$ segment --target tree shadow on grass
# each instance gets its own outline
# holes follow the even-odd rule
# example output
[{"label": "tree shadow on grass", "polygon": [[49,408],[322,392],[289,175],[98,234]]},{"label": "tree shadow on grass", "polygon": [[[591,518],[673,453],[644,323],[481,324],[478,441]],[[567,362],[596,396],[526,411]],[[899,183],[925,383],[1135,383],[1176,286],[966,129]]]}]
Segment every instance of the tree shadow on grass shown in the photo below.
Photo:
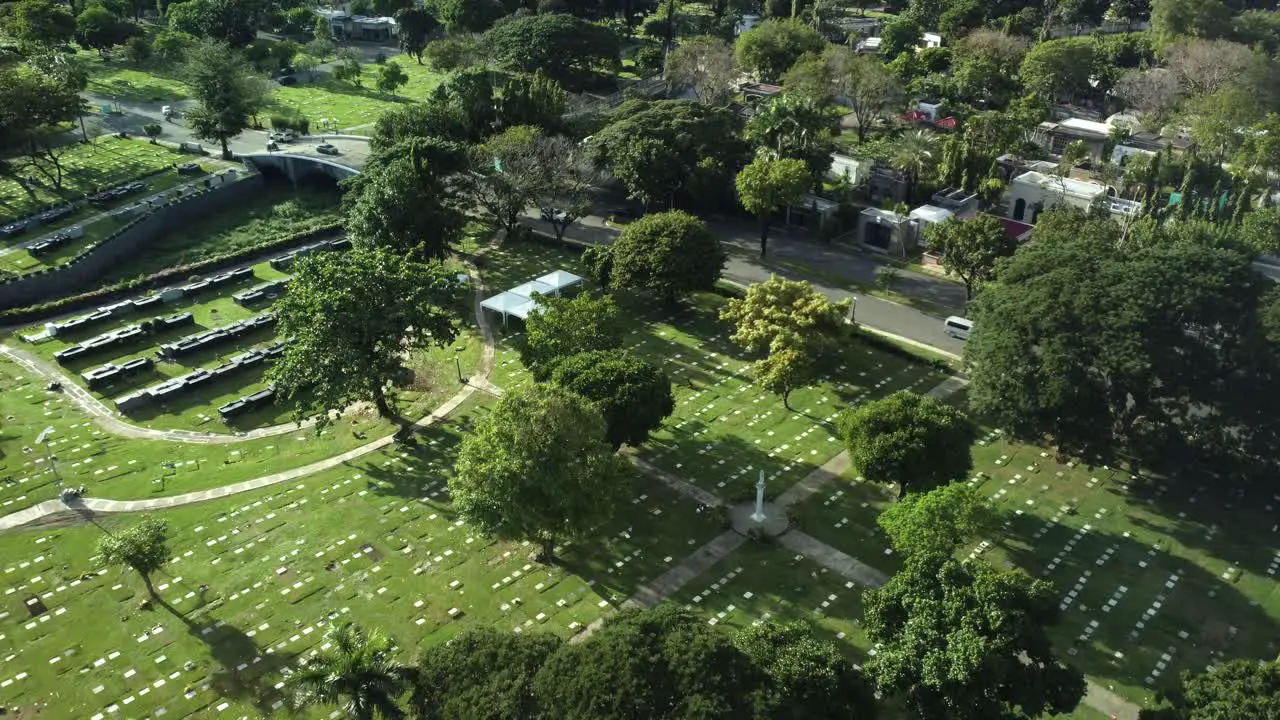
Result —
[{"label": "tree shadow on grass", "polygon": [[[1010,523],[998,543],[1014,564],[1025,569],[1031,576],[1054,580],[1058,596],[1065,602],[1071,592],[1077,592],[1063,614],[1064,623],[1053,629],[1061,656],[1088,674],[1152,692],[1171,687],[1181,670],[1202,671],[1209,663],[1240,657],[1263,659],[1274,657],[1279,649],[1276,620],[1231,582],[1174,553],[1153,550],[1149,543],[1095,529],[1077,540],[1074,550],[1065,550],[1065,544],[1082,522],[1056,528],[1047,540],[1030,540],[1044,522],[1033,515],[1006,516]],[[1056,559],[1057,566],[1046,575],[1041,573]],[[1103,610],[1113,598],[1117,601],[1111,609]],[[1062,550],[1062,558],[1050,554]]]}]

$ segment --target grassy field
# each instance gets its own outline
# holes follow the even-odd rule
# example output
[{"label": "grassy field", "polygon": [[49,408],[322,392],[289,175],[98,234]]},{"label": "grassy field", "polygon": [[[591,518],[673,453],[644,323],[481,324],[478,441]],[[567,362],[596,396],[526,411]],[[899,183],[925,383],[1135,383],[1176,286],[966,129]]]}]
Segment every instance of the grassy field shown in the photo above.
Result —
[{"label": "grassy field", "polygon": [[[718,523],[659,485],[637,478],[636,503],[624,506],[606,542],[564,547],[559,567],[534,566],[526,558],[532,548],[488,540],[454,519],[445,489],[454,445],[480,407],[473,406],[411,447],[395,446],[330,472],[250,494],[166,513],[176,558],[156,579],[163,602],[153,609],[139,608],[144,595],[138,578],[112,570],[97,574],[93,546],[99,536],[122,525],[114,520],[71,528],[48,528],[0,537],[7,595],[0,627],[0,646],[11,654],[0,673],[0,704],[20,707],[43,701],[63,715],[90,718],[120,710],[132,716],[155,715],[161,707],[176,717],[214,713],[268,711],[280,699],[274,687],[280,669],[319,645],[326,624],[352,619],[384,627],[410,656],[418,648],[446,640],[464,628],[478,624],[569,636],[594,620],[644,582],[720,531]],[[47,611],[33,618],[23,602],[38,595]],[[106,619],[95,633],[81,632],[89,615]],[[303,716],[325,717],[327,709]]]},{"label": "grassy field", "polygon": [[157,59],[149,62],[140,67],[122,60],[103,60],[94,53],[83,53],[90,76],[88,91],[97,95],[119,101],[173,102],[188,99],[190,90],[181,76],[181,68]]},{"label": "grassy field", "polygon": [[145,192],[113,202],[105,203],[98,206],[86,204],[66,220],[41,227],[15,240],[24,241],[51,234],[72,226],[80,226],[84,231],[84,236],[69,242],[51,253],[38,257],[31,255],[26,249],[0,255],[0,272],[23,274],[63,264],[79,256],[89,244],[97,242],[109,235],[128,221],[109,216],[111,211],[165,191],[198,181],[208,173],[239,166],[235,163],[207,158],[200,163],[205,172],[199,175],[179,175],[175,170],[165,170],[145,178],[148,188]]},{"label": "grassy field", "polygon": [[[641,451],[641,456],[668,471],[729,499],[753,498],[758,471],[765,470],[771,494],[789,487],[842,450],[833,433],[834,416],[848,403],[881,396],[903,388],[926,392],[946,376],[924,365],[911,363],[854,341],[847,344],[820,386],[793,391],[788,411],[777,396],[752,385],[747,372],[748,359],[729,340],[730,328],[716,317],[725,299],[713,294],[700,294],[688,307],[669,311],[643,298],[617,294],[625,316],[643,319],[628,331],[625,347],[663,366],[672,379],[676,397],[676,413]],[[585,275],[575,254],[546,245],[506,245],[486,257],[486,281],[495,292],[560,268]],[[496,357],[495,382],[503,387],[516,387],[531,381],[514,348],[519,336],[513,323]]]},{"label": "grassy field", "polygon": [[372,62],[364,65],[360,86],[332,79],[324,72],[316,72],[316,81],[275,89],[267,114],[283,112],[308,117],[311,121],[311,132],[315,134],[360,128],[373,122],[384,112],[406,103],[424,101],[432,89],[442,81],[444,76],[418,63],[408,55],[399,55],[390,60],[400,65],[409,78],[409,82],[398,90],[394,97],[376,90],[376,74],[380,66]]},{"label": "grassy field", "polygon": [[[1005,520],[999,534],[984,539],[990,547],[977,553],[997,565],[1020,567],[1033,576],[1053,580],[1063,599],[1064,621],[1052,634],[1080,669],[1134,702],[1145,702],[1184,670],[1199,672],[1214,661],[1238,657],[1273,658],[1280,650],[1275,629],[1280,621],[1280,588],[1274,575],[1280,571],[1280,539],[1275,532],[1276,503],[1246,504],[1222,491],[1167,489],[1157,481],[1137,480],[1113,468],[1057,463],[1051,453],[989,433],[975,449],[975,486],[988,495]],[[806,532],[890,574],[899,567],[874,519],[892,499],[891,489],[849,478],[794,509],[794,518]],[[963,552],[979,551],[978,543]]]},{"label": "grassy field", "polygon": [[[16,173],[36,183],[35,200],[15,181],[8,177],[0,178],[0,224],[29,215],[44,206],[59,205],[86,195],[154,174],[192,158],[160,145],[152,145],[147,140],[117,138],[112,136],[95,137],[90,143],[68,146],[62,156],[63,178],[61,191],[55,191],[52,182],[38,171],[27,167],[21,158],[14,160]],[[28,237],[24,235],[7,243]]]},{"label": "grassy field", "polygon": [[147,252],[117,265],[99,279],[99,283],[104,285],[157,272],[166,268],[200,261],[216,255],[246,249],[272,239],[282,238],[330,225],[339,219],[338,195],[333,190],[268,183],[252,199],[237,206],[234,210],[213,214],[174,230],[150,244]]}]

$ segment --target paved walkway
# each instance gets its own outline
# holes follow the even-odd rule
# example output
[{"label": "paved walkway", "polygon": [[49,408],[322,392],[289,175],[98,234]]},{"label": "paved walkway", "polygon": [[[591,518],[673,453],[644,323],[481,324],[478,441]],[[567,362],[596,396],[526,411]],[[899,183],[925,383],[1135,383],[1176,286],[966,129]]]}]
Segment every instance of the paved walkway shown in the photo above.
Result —
[{"label": "paved walkway", "polygon": [[714,508],[724,507],[725,503],[718,495],[703,489],[667,472],[636,456],[631,456],[632,462],[646,473],[656,478],[664,484],[682,494],[704,505]]},{"label": "paved walkway", "polygon": [[699,548],[681,562],[651,582],[643,586],[622,604],[622,608],[652,607],[679,590],[692,580],[738,549],[747,540],[744,536],[731,530],[723,533]]},{"label": "paved walkway", "polygon": [[872,589],[880,587],[888,581],[888,576],[851,556],[796,529],[791,529],[777,538],[780,544],[815,561],[849,580]]},{"label": "paved walkway", "polygon": [[[99,514],[124,513],[163,509],[205,501],[250,491],[300,478],[332,468],[381,449],[394,442],[394,435],[388,435],[341,454],[304,466],[257,478],[212,489],[159,498],[129,501],[87,498],[68,505],[57,499],[43,502],[19,512],[0,517],[0,531],[14,529],[57,514],[87,510]],[[475,268],[471,266],[474,292],[473,302],[484,345],[477,373],[451,398],[428,415],[415,422],[414,427],[425,428],[445,419],[479,389],[487,385],[495,357],[494,336],[480,305],[485,292],[484,284]],[[134,427],[121,423],[128,428]]]}]

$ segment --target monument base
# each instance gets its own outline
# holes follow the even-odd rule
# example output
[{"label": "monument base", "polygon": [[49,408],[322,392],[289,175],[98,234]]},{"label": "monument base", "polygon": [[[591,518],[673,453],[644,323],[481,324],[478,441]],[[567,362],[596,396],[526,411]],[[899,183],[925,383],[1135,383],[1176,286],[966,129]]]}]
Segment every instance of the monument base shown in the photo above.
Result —
[{"label": "monument base", "polygon": [[756,514],[755,502],[745,502],[729,507],[730,526],[737,532],[743,535],[747,535],[753,532],[773,536],[780,535],[788,529],[789,523],[785,509],[770,502],[764,503],[763,518]]}]

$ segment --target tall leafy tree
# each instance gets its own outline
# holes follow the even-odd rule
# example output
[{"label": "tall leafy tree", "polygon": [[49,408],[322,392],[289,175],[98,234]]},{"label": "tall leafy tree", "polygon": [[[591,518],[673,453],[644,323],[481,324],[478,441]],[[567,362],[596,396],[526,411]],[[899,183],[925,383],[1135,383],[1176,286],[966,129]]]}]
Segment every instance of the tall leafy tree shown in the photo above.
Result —
[{"label": "tall leafy tree", "polygon": [[926,231],[926,241],[930,250],[941,255],[944,268],[953,273],[964,283],[967,297],[971,300],[978,285],[991,279],[998,259],[1013,255],[1017,248],[1017,241],[1006,233],[1002,223],[992,215],[980,215],[972,219],[962,220],[954,217],[929,227]]},{"label": "tall leafy tree", "polygon": [[1251,659],[1237,659],[1217,665],[1199,674],[1184,672],[1176,687],[1165,693],[1167,704],[1159,708],[1144,708],[1139,714],[1139,720],[1234,720],[1238,718],[1274,719],[1280,717],[1280,661],[1259,662]]},{"label": "tall leafy tree", "polygon": [[671,88],[691,91],[698,102],[712,106],[721,106],[729,102],[732,98],[739,73],[735,60],[733,47],[719,37],[702,36],[685,40],[666,55],[664,75]]},{"label": "tall leafy tree", "polygon": [[972,468],[971,444],[977,440],[977,429],[961,412],[939,400],[904,390],[851,408],[843,413],[836,423],[847,448],[853,464],[868,480],[899,485],[899,499],[909,490],[925,490],[965,478]]},{"label": "tall leafy tree", "polygon": [[1231,245],[1176,234],[1190,222],[1133,228],[1122,242],[1120,226],[1108,219],[1091,219],[1077,212],[1050,211],[1038,218],[1037,239],[1002,264],[999,273],[972,305],[975,329],[965,351],[972,370],[969,400],[975,412],[1020,437],[1050,437],[1062,453],[1111,457],[1122,449],[1137,463],[1162,472],[1215,475],[1269,467],[1270,447],[1277,439],[1275,347],[1267,342],[1260,317],[1269,283],[1250,266],[1252,255]]},{"label": "tall leafy tree", "polygon": [[447,256],[453,246],[461,239],[465,218],[460,208],[458,175],[466,166],[466,154],[462,147],[452,142],[426,138],[410,140],[375,154],[361,175],[349,181],[349,190],[343,201],[347,230],[357,245],[388,248],[424,260],[438,260]]},{"label": "tall leafy tree", "polygon": [[675,410],[670,378],[660,367],[622,350],[590,351],[568,357],[556,363],[550,379],[554,384],[578,394],[593,403],[602,414],[606,425],[606,438],[615,450],[625,443],[634,447],[644,443],[650,435]]},{"label": "tall leafy tree", "polygon": [[1220,0],[1151,0],[1150,19],[1151,26],[1150,31],[1155,37],[1160,45],[1166,45],[1182,37],[1192,36],[1207,38],[1223,37],[1230,29],[1231,9]]},{"label": "tall leafy tree", "polygon": [[452,273],[440,266],[411,263],[390,249],[364,249],[358,247],[349,252],[314,255],[300,260],[288,293],[275,304],[281,335],[293,339],[282,357],[267,372],[281,395],[293,402],[297,419],[318,416],[321,425],[329,421],[331,411],[341,411],[354,402],[371,402],[382,416],[405,425],[406,421],[397,413],[393,384],[400,373],[406,352],[448,344],[456,338],[457,329],[451,308],[457,285]]},{"label": "tall leafy tree", "polygon": [[[86,111],[86,104],[79,93],[87,82],[87,76],[75,62],[68,63],[60,53],[56,56],[39,56],[28,63],[0,67],[0,96],[5,100],[0,105],[0,147],[20,149],[28,160],[23,170],[36,170],[55,192],[62,190],[63,176],[62,158],[71,146],[62,139],[67,123],[73,122]],[[36,202],[35,181],[13,163],[0,162],[0,176],[9,178],[25,191]]]},{"label": "tall leafy tree", "polygon": [[1061,663],[1055,655],[1045,628],[1059,622],[1058,598],[1050,582],[1030,579],[1020,571],[998,572],[980,561],[963,563],[943,554],[909,555],[904,566],[884,587],[865,593],[863,624],[871,641],[877,644],[877,653],[863,665],[881,694],[901,696],[913,716],[950,720],[1026,720],[1073,711],[1085,692],[1085,681],[1080,672]]},{"label": "tall leafy tree", "polygon": [[742,34],[737,38],[735,50],[738,63],[746,70],[757,73],[763,82],[775,82],[805,54],[822,52],[825,42],[814,29],[794,20],[768,19]]},{"label": "tall leafy tree", "polygon": [[431,34],[440,24],[426,7],[407,7],[396,11],[394,17],[397,23],[397,41],[402,51],[413,56],[417,60],[418,64],[422,65],[423,52],[427,45]]},{"label": "tall leafy tree", "polygon": [[162,568],[171,559],[171,551],[168,545],[167,522],[153,518],[146,518],[136,524],[114,534],[108,533],[99,539],[97,549],[99,557],[103,563],[131,568],[140,575],[149,594],[155,596],[151,575]]},{"label": "tall leafy tree", "polygon": [[881,32],[880,54],[888,61],[893,61],[903,54],[909,52],[913,52],[921,42],[923,34],[923,29],[918,21],[909,15],[901,15],[886,23]]},{"label": "tall leafy tree", "polygon": [[919,493],[910,493],[881,513],[876,521],[889,537],[895,549],[905,555],[928,553],[950,555],[966,541],[994,531],[998,526],[998,516],[976,489],[964,483],[955,483]]},{"label": "tall leafy tree", "polygon": [[491,214],[508,233],[513,231],[523,212],[541,196],[545,188],[546,173],[541,165],[542,158],[537,151],[542,135],[538,128],[530,126],[514,126],[471,149],[472,163],[464,184],[468,198],[476,205]]},{"label": "tall leafy tree", "polygon": [[875,56],[856,54],[845,46],[831,46],[823,54],[824,61],[832,68],[833,84],[841,100],[849,105],[856,121],[859,142],[865,141],[867,133],[878,120],[889,115],[903,103],[904,91],[899,81]]},{"label": "tall leafy tree", "polygon": [[695,717],[707,720],[728,720],[751,716],[753,702],[750,693],[763,679],[755,666],[730,640],[690,612],[668,604],[649,610],[627,610],[615,616],[584,642],[564,645],[544,666],[534,682],[544,715],[569,720],[676,720]]},{"label": "tall leafy tree", "polygon": [[745,137],[759,148],[766,148],[782,158],[792,158],[804,161],[816,183],[831,166],[831,154],[835,149],[832,133],[834,118],[825,107],[810,97],[785,94],[772,98],[754,113],[745,128]]},{"label": "tall leafy tree", "polygon": [[497,123],[503,127],[530,125],[551,131],[561,126],[567,103],[567,95],[564,90],[556,81],[541,73],[515,73],[507,78],[501,93],[496,100]]},{"label": "tall leafy tree", "polygon": [[186,0],[170,7],[167,14],[170,29],[237,47],[242,47],[252,42],[262,21],[262,15],[265,5],[259,0]]},{"label": "tall leafy tree", "polygon": [[668,211],[646,215],[626,227],[609,249],[610,257],[609,285],[615,288],[626,288],[649,291],[670,303],[693,292],[713,290],[728,256],[702,220],[682,211]]},{"label": "tall leafy tree", "polygon": [[738,162],[743,158],[746,148],[740,137],[741,119],[729,108],[711,108],[692,101],[663,101],[650,103],[625,104],[616,111],[607,125],[593,136],[589,144],[589,152],[597,167],[607,167],[627,188],[631,196],[647,205],[663,202],[673,204],[678,197],[692,195],[696,189],[723,185]]},{"label": "tall leafy tree", "polygon": [[386,93],[394,96],[397,90],[409,81],[409,77],[398,62],[388,61],[377,70],[376,86],[380,92]]},{"label": "tall leafy tree", "polygon": [[562,239],[567,229],[579,219],[589,214],[592,208],[592,194],[596,186],[602,179],[601,173],[594,168],[581,144],[562,136],[549,137],[544,135],[538,142],[535,148],[543,174],[541,185],[545,200],[556,210],[550,221],[557,239]]},{"label": "tall leafy tree", "polygon": [[827,720],[835,717],[850,720],[873,720],[877,715],[877,702],[871,685],[833,642],[816,637],[813,627],[807,623],[767,621],[744,628],[735,634],[734,643],[765,677],[754,694],[754,717],[763,720]]},{"label": "tall leafy tree", "polygon": [[76,42],[83,47],[96,50],[101,54],[106,50],[129,39],[134,34],[134,26],[121,19],[101,5],[93,5],[88,7],[76,17]]},{"label": "tall leafy tree", "polygon": [[520,348],[521,359],[538,381],[546,379],[560,360],[580,353],[621,348],[622,342],[622,327],[617,305],[610,296],[595,297],[584,292],[572,297],[540,297],[537,305],[527,318],[525,337]]},{"label": "tall leafy tree", "polygon": [[22,0],[11,5],[11,11],[4,23],[4,31],[28,52],[65,45],[72,39],[76,29],[76,18],[68,9],[49,0]]},{"label": "tall leafy tree", "polygon": [[188,50],[185,68],[187,81],[197,105],[186,112],[187,123],[196,137],[220,143],[224,157],[231,157],[227,142],[249,127],[251,119],[259,112],[265,101],[257,74],[243,56],[224,43],[206,41]]},{"label": "tall leafy tree", "polygon": [[551,633],[513,633],[483,627],[467,630],[446,642],[429,646],[419,660],[413,691],[408,704],[415,717],[443,720],[515,720],[537,716],[536,699],[533,692],[533,681],[538,671],[560,646],[560,640]]},{"label": "tall leafy tree", "polygon": [[612,71],[619,61],[619,40],[612,30],[571,15],[554,13],[514,17],[488,31],[484,41],[495,62],[501,67],[528,73],[541,72],[571,90],[580,90],[589,85],[597,73]]},{"label": "tall leafy tree", "polygon": [[303,660],[298,670],[287,677],[284,684],[294,693],[295,704],[301,707],[338,705],[351,720],[400,720],[406,716],[399,704],[399,698],[410,686],[414,675],[412,668],[396,661],[392,642],[379,631],[367,632],[357,625],[346,623],[330,625],[324,636],[327,649]]},{"label": "tall leafy tree", "polygon": [[787,158],[777,158],[767,151],[757,154],[755,159],[738,173],[735,182],[741,204],[747,211],[757,215],[760,228],[760,255],[763,259],[766,254],[768,235],[774,214],[790,205],[797,203],[802,199],[812,180],[809,170],[802,160]]},{"label": "tall leafy tree", "polygon": [[582,540],[600,539],[605,525],[629,495],[629,465],[615,454],[605,437],[603,416],[585,398],[553,385],[539,384],[505,395],[461,445],[449,487],[453,505],[462,518],[484,532],[504,539],[539,542],[541,562],[554,562],[557,541],[569,539]]},{"label": "tall leafy tree", "polygon": [[431,0],[427,5],[428,9],[439,19],[449,33],[456,34],[467,32],[482,32],[489,28],[503,13],[502,5],[495,0]]},{"label": "tall leafy tree", "polygon": [[765,282],[751,285],[744,297],[730,300],[721,312],[720,318],[734,325],[733,341],[758,358],[753,364],[752,372],[756,382],[782,396],[784,407],[789,408],[789,395],[793,389],[814,383],[820,378],[822,363],[836,351],[845,334],[844,323],[851,307],[849,300],[833,303],[806,282],[788,280],[775,275]]},{"label": "tall leafy tree", "polygon": [[1047,101],[1054,102],[1061,98],[1070,99],[1079,94],[1089,90],[1089,81],[1094,70],[1096,45],[1089,38],[1064,38],[1044,42],[1034,46],[1023,59],[1020,71],[1021,80],[1027,91],[1038,95]]}]

